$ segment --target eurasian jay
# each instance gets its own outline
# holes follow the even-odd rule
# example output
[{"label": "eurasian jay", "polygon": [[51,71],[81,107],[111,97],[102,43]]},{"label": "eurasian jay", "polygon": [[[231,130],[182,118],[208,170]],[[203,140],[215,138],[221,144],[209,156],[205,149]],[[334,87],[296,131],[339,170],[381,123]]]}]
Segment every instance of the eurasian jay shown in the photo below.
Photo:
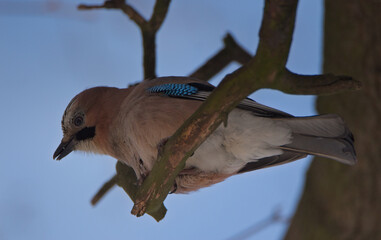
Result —
[{"label": "eurasian jay", "polygon": [[[73,98],[65,110],[62,120],[63,139],[52,157],[59,160],[75,150],[109,155],[133,168],[140,183],[149,174],[158,155],[158,146],[175,132],[182,124],[202,103],[215,87],[209,83],[188,77],[162,77],[153,80],[145,81],[125,89],[106,87],[97,87],[85,90]],[[173,190],[177,193],[187,193],[220,182],[233,175],[289,162],[305,157],[309,154],[333,159],[346,164],[354,164],[356,160],[352,134],[339,116],[332,114],[309,117],[295,117],[287,113],[268,107],[246,98],[228,115],[227,126],[221,125],[210,135],[186,162],[186,166],[176,178]]]}]

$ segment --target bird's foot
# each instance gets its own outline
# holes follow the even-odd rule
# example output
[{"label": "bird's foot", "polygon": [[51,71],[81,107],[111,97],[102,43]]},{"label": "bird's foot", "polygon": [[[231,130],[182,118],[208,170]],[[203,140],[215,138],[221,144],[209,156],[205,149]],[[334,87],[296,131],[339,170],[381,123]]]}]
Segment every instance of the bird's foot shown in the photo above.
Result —
[{"label": "bird's foot", "polygon": [[158,150],[158,155],[159,157],[162,153],[164,149],[165,144],[166,144],[169,139],[169,137],[167,138],[165,138],[161,140],[157,146]]},{"label": "bird's foot", "polygon": [[172,194],[176,192],[177,190],[177,183],[175,182],[170,192],[168,193],[171,194]]}]

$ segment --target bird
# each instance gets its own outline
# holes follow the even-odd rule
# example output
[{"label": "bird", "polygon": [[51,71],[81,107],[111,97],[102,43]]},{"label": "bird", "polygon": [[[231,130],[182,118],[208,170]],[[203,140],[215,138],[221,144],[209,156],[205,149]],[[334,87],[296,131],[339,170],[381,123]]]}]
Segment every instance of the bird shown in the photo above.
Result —
[{"label": "bird", "polygon": [[[96,87],[85,90],[74,97],[65,109],[62,119],[63,138],[53,155],[53,159],[60,160],[73,151],[80,151],[108,155],[127,165],[133,169],[140,185],[148,175],[157,159],[160,146],[191,116],[216,87],[207,82],[189,77],[176,77],[172,76],[146,80],[126,88],[104,87]],[[353,135],[342,119],[337,114],[329,114],[305,117],[296,117],[287,113],[261,104],[247,97],[239,103],[228,115],[227,125],[221,124],[198,148],[187,160],[184,168],[176,178],[171,193],[188,193],[221,182],[229,177],[255,170],[287,163],[312,155],[328,158],[351,166],[357,162]]]}]

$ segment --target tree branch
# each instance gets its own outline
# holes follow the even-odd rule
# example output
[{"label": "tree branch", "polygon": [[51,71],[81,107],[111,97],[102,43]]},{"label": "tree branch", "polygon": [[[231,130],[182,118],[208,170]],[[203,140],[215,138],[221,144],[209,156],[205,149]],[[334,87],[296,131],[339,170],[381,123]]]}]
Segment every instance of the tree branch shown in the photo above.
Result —
[{"label": "tree branch", "polygon": [[91,5],[81,4],[77,7],[79,11],[80,10],[84,10],[105,9],[119,9],[121,10],[132,20],[140,27],[143,27],[147,22],[142,15],[138,12],[132,7],[124,2],[125,1],[117,0],[107,0],[109,1],[105,1],[102,5]]},{"label": "tree branch", "polygon": [[156,77],[156,35],[164,20],[168,11],[170,0],[157,0],[155,4],[153,13],[149,21],[141,27],[142,36],[143,40],[143,55],[144,77],[146,79],[152,79]]},{"label": "tree branch", "polygon": [[[137,178],[136,177],[134,170],[130,167],[118,161],[116,165],[117,177],[117,182],[118,186],[122,187],[131,199],[135,202],[136,200],[136,194],[138,190]],[[159,221],[164,218],[165,215],[167,210],[162,202],[155,210],[149,210],[148,209],[147,214],[151,215],[156,221]]]},{"label": "tree branch", "polygon": [[256,56],[250,60],[248,64],[242,67],[230,75],[227,75],[209,97],[191,117],[186,121],[166,143],[152,170],[139,189],[136,195],[135,204],[132,210],[132,214],[142,216],[145,212],[155,210],[162,204],[171,188],[178,173],[184,168],[186,160],[197,148],[222,122],[226,120],[228,114],[240,101],[252,92],[258,89],[268,87],[272,88],[284,71],[287,58],[291,42],[295,18],[297,4],[297,0],[291,0],[287,1],[279,0],[269,0],[265,2],[265,11],[261,29],[260,40]]},{"label": "tree branch", "polygon": [[94,206],[98,203],[101,198],[113,187],[117,184],[117,175],[114,175],[112,178],[105,183],[104,184],[93,197],[91,201],[91,204]]},{"label": "tree branch", "polygon": [[[123,188],[132,201],[135,202],[136,193],[138,188],[138,182],[134,170],[130,167],[118,161],[116,165],[116,174],[102,186],[91,200],[92,205],[96,205],[99,201],[113,186],[117,185]],[[153,211],[147,211],[147,214],[151,215],[154,219],[158,222],[163,219],[165,215],[167,210],[163,203],[157,210]]]},{"label": "tree branch", "polygon": [[237,61],[239,63],[243,65],[247,63],[252,57],[249,53],[238,44],[230,34],[227,34],[224,38],[224,46],[221,50],[208,60],[200,67],[194,72],[189,76],[196,78],[207,81],[224,69],[227,65],[233,61]]},{"label": "tree branch", "polygon": [[316,95],[331,94],[349,90],[357,90],[361,88],[361,82],[358,81],[348,76],[337,76],[332,74],[314,75],[301,75],[297,74],[285,69],[282,79],[279,83],[278,89],[286,93],[293,94]]},{"label": "tree branch", "polygon": [[255,224],[227,239],[228,240],[242,240],[246,239],[276,223],[287,223],[291,220],[287,217],[285,217],[281,215],[281,210],[279,209],[275,209],[271,215],[267,218]]},{"label": "tree branch", "polygon": [[141,14],[134,9],[134,8],[127,4],[122,4],[121,6],[120,4],[120,9],[132,20],[141,28],[146,24],[147,24],[147,22]]},{"label": "tree branch", "polygon": [[144,69],[143,67],[144,73],[144,79],[152,79],[156,78],[156,33],[149,30],[147,30],[141,29],[142,33],[143,45],[143,63]]},{"label": "tree branch", "polygon": [[153,13],[149,21],[149,24],[154,31],[157,32],[161,26],[166,16],[169,6],[171,0],[157,0],[155,4]]},{"label": "tree branch", "polygon": [[149,21],[145,20],[143,16],[137,11],[123,0],[109,0],[100,5],[92,5],[80,4],[78,7],[79,10],[106,9],[119,9],[123,11],[127,16],[137,24],[141,31],[143,42],[143,59],[144,79],[151,79],[156,77],[156,36],[157,32],[160,28],[166,16],[170,4],[170,0],[157,0],[154,7],[153,13]]}]

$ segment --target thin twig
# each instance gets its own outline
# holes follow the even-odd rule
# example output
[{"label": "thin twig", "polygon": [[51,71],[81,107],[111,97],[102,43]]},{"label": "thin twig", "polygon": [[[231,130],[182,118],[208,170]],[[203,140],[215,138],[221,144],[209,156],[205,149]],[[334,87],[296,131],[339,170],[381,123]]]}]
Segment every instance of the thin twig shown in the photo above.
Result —
[{"label": "thin twig", "polygon": [[104,184],[98,191],[94,196],[91,201],[91,204],[94,206],[98,203],[101,198],[110,190],[111,190],[111,188],[115,186],[117,182],[117,175],[114,175],[112,178],[105,183]]},{"label": "thin twig", "polygon": [[101,9],[105,9],[108,8],[104,5],[106,4],[98,5],[93,5],[82,4],[78,5],[77,9],[80,10],[88,10]]},{"label": "thin twig", "polygon": [[143,27],[147,22],[141,14],[131,6],[122,1],[114,0],[108,0],[110,1],[106,1],[101,5],[93,5],[81,4],[76,8],[79,10],[84,10],[105,9],[119,9],[121,10],[132,20],[140,27]]},{"label": "thin twig", "polygon": [[120,7],[121,10],[132,20],[140,27],[144,27],[145,26],[147,22],[141,14],[131,6],[127,4],[122,4]]},{"label": "thin twig", "polygon": [[281,209],[276,209],[269,217],[257,223],[256,223],[240,232],[228,238],[227,240],[242,240],[247,239],[257,233],[277,223],[288,223],[290,219],[290,218],[282,216],[280,210]]}]

